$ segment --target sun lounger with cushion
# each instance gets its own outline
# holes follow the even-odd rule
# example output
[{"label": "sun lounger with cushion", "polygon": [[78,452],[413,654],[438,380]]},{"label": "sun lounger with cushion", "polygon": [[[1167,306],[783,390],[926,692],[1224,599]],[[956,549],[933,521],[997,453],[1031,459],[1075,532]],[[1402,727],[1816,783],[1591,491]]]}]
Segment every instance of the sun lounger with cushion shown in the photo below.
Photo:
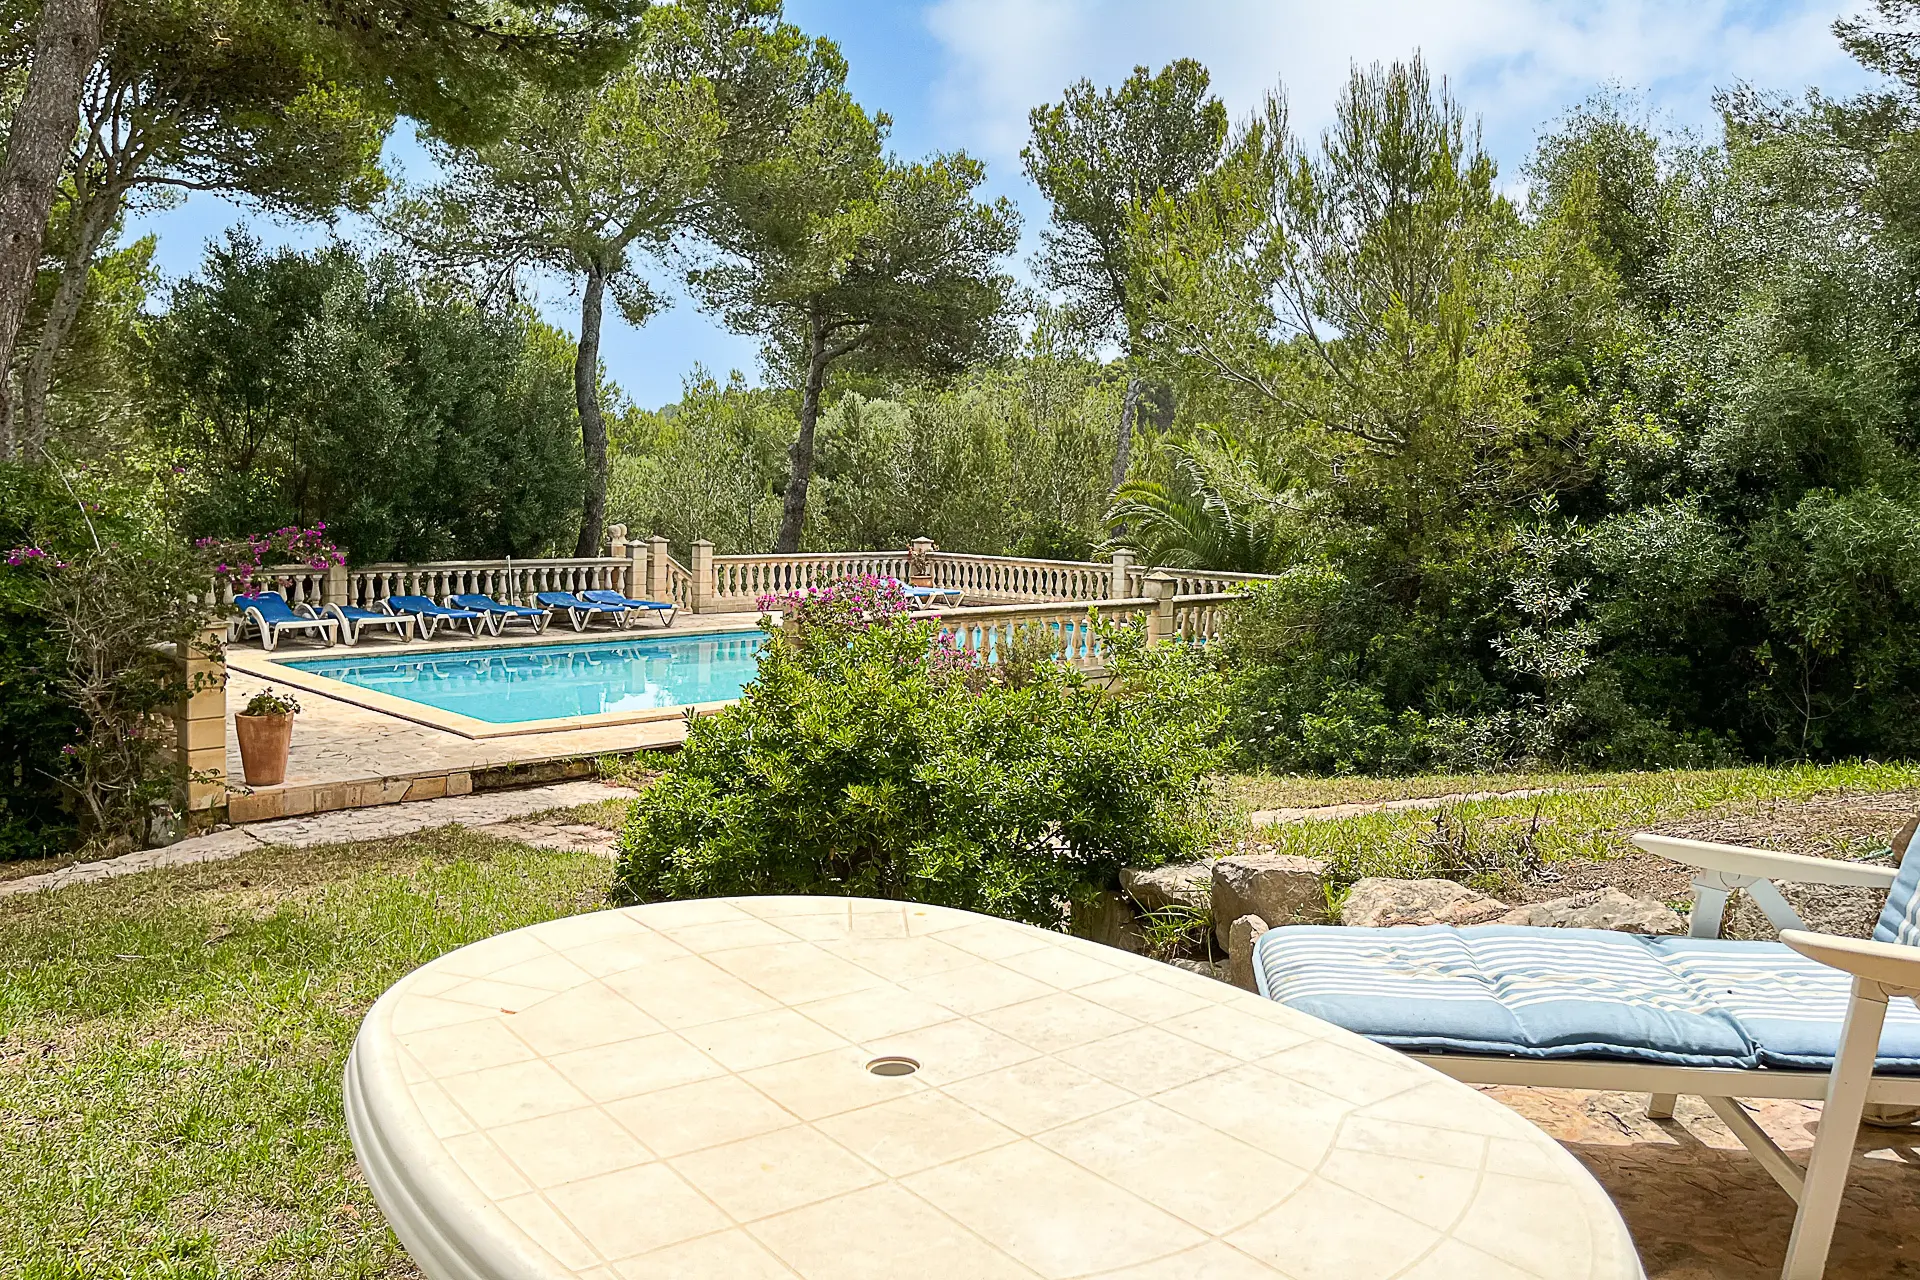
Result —
[{"label": "sun lounger with cushion", "polygon": [[498,636],[508,623],[523,622],[531,626],[536,635],[543,632],[551,619],[551,610],[501,603],[483,593],[452,594],[448,599],[449,607],[476,611],[485,615],[491,633]]},{"label": "sun lounger with cushion", "polygon": [[435,603],[429,597],[414,595],[393,595],[380,602],[388,613],[412,615],[416,618],[424,639],[431,639],[438,626],[445,625],[451,629],[464,622],[468,626],[470,635],[478,637],[479,630],[486,620],[483,614],[473,610],[447,608]]},{"label": "sun lounger with cushion", "polygon": [[309,605],[291,606],[279,592],[268,591],[235,596],[233,604],[243,619],[259,631],[263,650],[274,650],[282,631],[316,633],[322,644],[333,644],[340,624],[335,619],[320,617]]},{"label": "sun lounger with cushion", "polygon": [[349,646],[357,644],[361,631],[368,627],[386,627],[395,630],[402,641],[411,640],[416,620],[412,615],[375,612],[354,606],[330,603],[323,606],[322,613],[338,621],[342,639]]},{"label": "sun lounger with cushion", "polygon": [[564,592],[548,591],[536,593],[535,600],[537,604],[565,613],[574,629],[581,632],[595,617],[606,618],[615,625],[625,625],[627,610],[621,606],[586,600]]},{"label": "sun lounger with cushion", "polygon": [[660,619],[664,627],[671,627],[677,607],[669,602],[661,602],[627,597],[623,593],[608,589],[595,589],[579,592],[581,598],[597,603],[617,606],[631,613],[648,614]]},{"label": "sun lounger with cushion", "polygon": [[[1648,937],[1607,931],[1510,926],[1362,928],[1291,926],[1265,932],[1253,950],[1257,986],[1268,997],[1406,1052],[1450,1076],[1471,1083],[1647,1092],[1653,1117],[1670,1118],[1676,1094],[1700,1095],[1800,1207],[1783,1272],[1784,1280],[1817,1280],[1823,1269],[1864,1108],[1920,1106],[1920,846],[1910,827],[1895,843],[1903,863],[1894,868],[1649,835],[1635,836],[1636,845],[1695,868],[1692,937]],[[1871,941],[1811,933],[1774,886],[1775,881],[1889,888],[1887,904]],[[1742,1098],[1825,1100],[1818,1136],[1804,1170],[1774,1143],[1736,1099]],[[1780,942],[1726,940],[1718,936],[1728,894],[1744,889],[1782,933]]]}]

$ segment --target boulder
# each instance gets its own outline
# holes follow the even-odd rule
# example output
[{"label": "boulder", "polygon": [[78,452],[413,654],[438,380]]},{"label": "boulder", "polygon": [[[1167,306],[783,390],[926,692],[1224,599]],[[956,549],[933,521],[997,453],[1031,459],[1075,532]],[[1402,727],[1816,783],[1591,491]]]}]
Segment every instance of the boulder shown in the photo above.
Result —
[{"label": "boulder", "polygon": [[1582,892],[1571,896],[1514,908],[1498,918],[1497,923],[1551,927],[1605,929],[1644,934],[1681,934],[1687,931],[1686,920],[1659,900],[1635,897],[1614,888],[1609,887]]},{"label": "boulder", "polygon": [[1321,860],[1289,855],[1257,854],[1226,857],[1211,865],[1210,904],[1219,945],[1226,946],[1232,922],[1251,914],[1274,925],[1324,922],[1326,912],[1325,863]]},{"label": "boulder", "polygon": [[1122,868],[1119,878],[1122,887],[1143,912],[1152,913],[1174,905],[1203,913],[1209,908],[1211,876],[1211,864],[1206,861],[1170,865],[1149,869]]},{"label": "boulder", "polygon": [[1363,878],[1352,885],[1341,913],[1342,925],[1364,927],[1445,924],[1461,926],[1491,922],[1509,911],[1508,904],[1453,881],[1441,879],[1417,879]]},{"label": "boulder", "polygon": [[1132,907],[1120,894],[1109,891],[1100,891],[1086,898],[1073,900],[1069,915],[1069,932],[1073,935],[1135,953],[1145,951],[1145,939]]},{"label": "boulder", "polygon": [[1267,923],[1258,916],[1246,915],[1234,920],[1229,928],[1228,941],[1228,979],[1232,984],[1247,990],[1256,990],[1253,962],[1253,945],[1268,928]]}]

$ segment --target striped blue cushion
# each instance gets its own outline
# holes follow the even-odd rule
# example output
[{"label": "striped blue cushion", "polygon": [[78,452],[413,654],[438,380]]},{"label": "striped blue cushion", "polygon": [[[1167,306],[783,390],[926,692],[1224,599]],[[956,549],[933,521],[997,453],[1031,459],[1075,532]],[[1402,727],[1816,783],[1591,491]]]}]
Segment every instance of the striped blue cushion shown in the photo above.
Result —
[{"label": "striped blue cushion", "polygon": [[[1261,992],[1294,1008],[1397,1048],[1550,1058],[1597,1057],[1685,1066],[1829,1068],[1851,982],[1846,975],[1801,957],[1779,943],[1648,937],[1607,931],[1499,926],[1370,929],[1292,926],[1266,932],[1256,945],[1255,970]],[[1920,1072],[1920,1015],[1907,1000],[1891,1004],[1880,1063],[1882,1070]]]},{"label": "striped blue cushion", "polygon": [[[1754,1047],[1760,1066],[1828,1070],[1832,1065],[1851,989],[1851,977],[1776,943],[1684,938],[1651,939],[1667,964],[1733,1016]],[[1891,999],[1879,1046],[1878,1070],[1899,1073],[1920,1073],[1920,1011],[1910,999]]]},{"label": "striped blue cushion", "polygon": [[1920,832],[1914,831],[1914,823],[1901,833],[1907,840],[1896,881],[1890,891],[1873,936],[1876,941],[1899,943],[1905,945],[1920,946]]},{"label": "striped blue cushion", "polygon": [[1752,1048],[1731,1017],[1662,962],[1645,937],[1609,931],[1490,925],[1459,929],[1448,926],[1378,929],[1293,926],[1270,930],[1258,940],[1255,968],[1262,992],[1292,1007],[1398,1048],[1556,1058],[1600,1055],[1673,1065],[1735,1067],[1755,1065]]}]

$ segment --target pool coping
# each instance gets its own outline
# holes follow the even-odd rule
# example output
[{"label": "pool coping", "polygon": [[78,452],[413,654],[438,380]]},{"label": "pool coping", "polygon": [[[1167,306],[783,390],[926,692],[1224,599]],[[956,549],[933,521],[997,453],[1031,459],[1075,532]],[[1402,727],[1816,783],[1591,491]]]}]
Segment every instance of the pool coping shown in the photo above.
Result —
[{"label": "pool coping", "polygon": [[[474,740],[478,740],[656,722],[712,714],[738,701],[734,699],[508,723],[489,722],[355,685],[301,669],[291,662],[347,656],[334,650],[304,649],[283,654],[228,646],[225,661],[229,668],[304,692],[315,693],[399,719]],[[558,645],[627,643],[639,639],[664,638],[687,639],[750,632],[744,628],[690,630],[674,635],[668,627],[645,632],[569,633],[487,638],[491,643],[414,642],[351,652],[400,657],[522,650]]]}]

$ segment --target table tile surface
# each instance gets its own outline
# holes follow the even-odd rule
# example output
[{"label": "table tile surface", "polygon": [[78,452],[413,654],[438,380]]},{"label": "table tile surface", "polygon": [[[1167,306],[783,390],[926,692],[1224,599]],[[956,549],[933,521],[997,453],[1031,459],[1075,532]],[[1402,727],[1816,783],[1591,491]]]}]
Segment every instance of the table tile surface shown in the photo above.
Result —
[{"label": "table tile surface", "polygon": [[[948,909],[856,899],[749,898],[665,904],[563,919],[487,940],[434,961],[398,983],[367,1017],[349,1071],[349,1124],[378,1197],[423,1268],[452,1247],[483,1275],[548,1280],[966,1276],[1180,1280],[1553,1277],[1631,1280],[1640,1270],[1616,1211],[1585,1170],[1534,1126],[1475,1092],[1363,1040],[1235,988],[1088,942]],[[882,1054],[916,1058],[914,1074],[884,1078],[865,1069]]]}]

